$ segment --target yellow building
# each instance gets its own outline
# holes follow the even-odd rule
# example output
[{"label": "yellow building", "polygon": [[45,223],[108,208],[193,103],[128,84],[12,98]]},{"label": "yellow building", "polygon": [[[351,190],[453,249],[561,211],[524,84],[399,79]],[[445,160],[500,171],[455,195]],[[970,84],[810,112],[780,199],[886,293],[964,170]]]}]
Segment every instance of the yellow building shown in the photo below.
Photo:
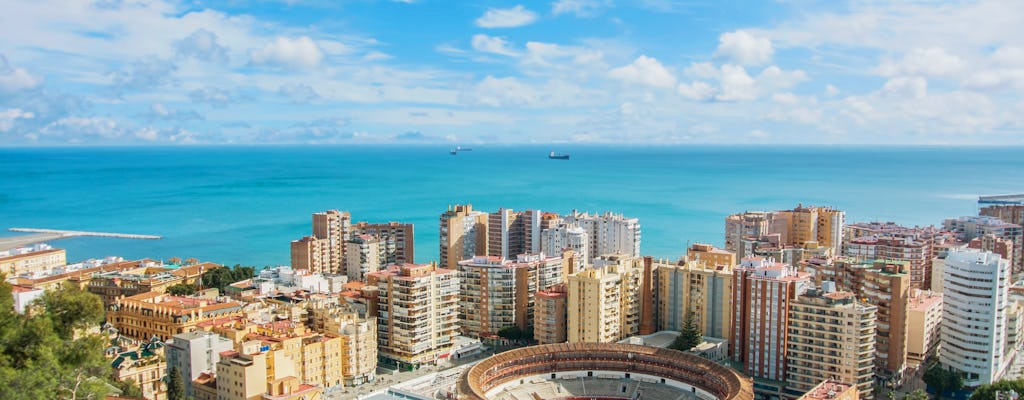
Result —
[{"label": "yellow building", "polygon": [[841,254],[842,249],[843,229],[845,212],[828,207],[805,207],[801,204],[794,209],[773,212],[771,220],[770,232],[780,234],[782,244],[804,248],[827,247],[832,249],[832,254]]},{"label": "yellow building", "polygon": [[687,249],[686,261],[694,261],[712,267],[725,266],[730,269],[737,264],[736,255],[732,252],[717,248],[710,244],[694,243]]},{"label": "yellow building", "polygon": [[538,344],[553,344],[566,342],[567,326],[567,284],[559,284],[547,290],[538,291],[535,296],[534,331],[534,337]]},{"label": "yellow building", "polygon": [[[243,352],[235,351],[225,351],[220,354],[220,359],[217,364],[216,387],[218,400],[260,400],[267,391],[268,386],[267,373],[267,354],[259,351],[261,344],[257,342],[247,343],[243,346]],[[201,388],[196,392],[202,392]]]},{"label": "yellow building", "polygon": [[371,381],[375,378],[375,373],[378,359],[377,340],[377,321],[375,317],[362,318],[345,303],[336,307],[322,308],[313,308],[309,310],[310,315],[314,322],[314,330],[327,335],[336,336],[341,340],[341,371],[345,385],[357,385]]},{"label": "yellow building", "polygon": [[692,313],[704,336],[726,339],[730,337],[732,322],[733,264],[727,257],[722,264],[712,264],[702,261],[686,261],[681,265],[662,262],[655,265],[658,298],[655,307],[660,330],[680,331],[687,319],[687,313]]},{"label": "yellow building", "polygon": [[792,303],[788,313],[788,333],[786,369],[787,392],[796,397],[811,390],[823,380],[834,379],[856,385],[860,398],[873,399],[874,340],[875,336],[877,307],[856,301],[853,292],[835,292],[833,283],[825,283],[826,291],[815,290],[800,296]]},{"label": "yellow building", "polygon": [[9,277],[24,275],[33,275],[49,271],[55,268],[66,266],[66,251],[63,249],[56,249],[44,244],[38,244],[30,247],[24,247],[0,252],[0,274]]},{"label": "yellow building", "polygon": [[139,340],[149,340],[155,336],[164,342],[176,334],[195,331],[199,323],[222,317],[238,316],[242,314],[242,304],[233,301],[219,302],[202,298],[173,296],[156,292],[149,292],[125,298],[117,299],[108,311],[107,318],[123,336]]},{"label": "yellow building", "polygon": [[639,295],[642,275],[642,259],[619,254],[596,258],[593,267],[580,271],[568,278],[568,306],[567,341],[571,343],[582,342],[616,342],[626,337],[635,335],[639,332],[641,300]]},{"label": "yellow building", "polygon": [[457,270],[459,261],[470,259],[475,256],[487,254],[487,243],[488,213],[472,209],[472,204],[450,206],[448,210],[440,216],[440,258],[439,265],[446,269]]},{"label": "yellow building", "polygon": [[915,290],[914,295],[911,299],[907,316],[907,358],[908,364],[919,365],[924,362],[927,357],[935,355],[939,342],[939,328],[942,320],[943,296],[939,293]]}]

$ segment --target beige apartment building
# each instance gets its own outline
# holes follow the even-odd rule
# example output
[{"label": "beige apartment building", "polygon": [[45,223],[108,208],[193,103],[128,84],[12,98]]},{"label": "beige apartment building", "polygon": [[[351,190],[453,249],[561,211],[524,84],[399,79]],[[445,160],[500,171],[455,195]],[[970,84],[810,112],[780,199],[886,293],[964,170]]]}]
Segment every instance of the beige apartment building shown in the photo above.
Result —
[{"label": "beige apartment building", "polygon": [[55,268],[66,266],[66,250],[53,248],[45,244],[38,244],[33,246],[14,249],[0,252],[0,275],[11,277],[22,275],[33,275],[49,271]]},{"label": "beige apartment building", "polygon": [[468,336],[480,338],[494,338],[502,328],[515,326],[524,331],[534,323],[534,296],[538,290],[544,290],[563,282],[564,260],[560,257],[548,257],[538,254],[520,254],[513,261],[495,256],[479,256],[459,262],[460,304],[459,314],[462,333]]},{"label": "beige apartment building", "polygon": [[608,343],[615,342],[638,333],[640,326],[641,300],[639,295],[642,282],[642,259],[632,257],[622,254],[598,257],[592,267],[580,271],[568,277],[568,306],[567,341],[571,343],[582,342],[599,342]]},{"label": "beige apartment building", "polygon": [[926,291],[914,290],[913,297],[911,297],[908,311],[907,334],[907,362],[912,366],[921,365],[927,358],[937,354],[939,342],[939,330],[942,321],[943,305],[943,294]]},{"label": "beige apartment building", "polygon": [[538,291],[535,296],[534,331],[534,337],[538,344],[550,344],[563,343],[567,341],[568,299],[568,286],[563,283],[546,290]]},{"label": "beige apartment building", "polygon": [[345,253],[345,272],[350,282],[351,281],[361,282],[366,280],[366,274],[380,270],[385,265],[387,265],[386,243],[378,237],[367,234],[355,235],[345,244],[346,248]]},{"label": "beige apartment building", "polygon": [[414,226],[410,223],[401,223],[392,221],[385,223],[377,223],[359,222],[351,225],[351,236],[364,235],[370,235],[380,239],[383,244],[384,254],[384,264],[392,264],[413,263],[415,259],[414,236]]},{"label": "beige apartment building", "polygon": [[[260,400],[267,391],[267,376],[268,370],[266,353],[259,352],[260,342],[244,343],[242,352],[233,350],[222,352],[216,368],[216,391],[218,400]],[[202,391],[197,390],[197,394]]]},{"label": "beige apartment building", "polygon": [[834,255],[842,252],[843,231],[845,212],[828,207],[805,207],[801,204],[791,210],[775,211],[769,229],[773,233],[779,233],[784,244],[805,248],[812,243],[818,246],[831,248]]},{"label": "beige apartment building", "polygon": [[331,241],[330,239],[321,239],[311,236],[306,236],[301,239],[290,242],[290,249],[291,265],[295,270],[304,269],[310,271],[310,273],[327,274],[335,274],[340,272],[340,264],[337,265],[333,264]]},{"label": "beige apartment building", "polygon": [[875,348],[873,344],[875,336],[877,307],[857,301],[853,292],[836,292],[832,283],[826,283],[822,289],[810,291],[800,296],[792,302],[788,315],[787,368],[786,374],[787,392],[795,397],[811,390],[823,380],[832,379],[852,384],[858,388],[860,398],[873,399],[874,365]]},{"label": "beige apartment building", "polygon": [[741,245],[743,240],[749,238],[758,238],[768,234],[771,220],[771,213],[760,211],[746,211],[746,212],[730,215],[726,217],[725,228],[725,250],[739,255]]},{"label": "beige apartment building", "polygon": [[471,204],[461,205],[449,206],[448,211],[440,215],[440,252],[439,265],[448,269],[457,270],[459,261],[470,259],[476,256],[487,255],[487,243],[488,213],[473,209]]},{"label": "beige apartment building", "polygon": [[439,268],[434,264],[403,264],[389,266],[384,270],[368,274],[368,284],[377,288],[378,351],[381,359],[404,369],[413,369],[426,364],[433,364],[442,358],[447,357],[453,345],[453,338],[458,334],[459,280],[455,271]]},{"label": "beige apartment building", "polygon": [[655,264],[654,272],[657,276],[657,290],[656,318],[659,323],[658,330],[681,331],[688,313],[692,313],[704,336],[726,339],[731,335],[732,321],[733,269],[735,264],[727,258],[721,264],[713,262],[690,260],[679,263],[669,263],[661,262]]}]

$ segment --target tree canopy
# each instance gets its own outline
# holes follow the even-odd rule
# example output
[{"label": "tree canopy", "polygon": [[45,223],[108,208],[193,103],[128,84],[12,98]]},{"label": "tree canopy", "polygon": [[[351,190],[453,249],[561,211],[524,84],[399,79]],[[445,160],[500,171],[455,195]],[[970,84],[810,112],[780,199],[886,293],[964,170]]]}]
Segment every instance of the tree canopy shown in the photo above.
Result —
[{"label": "tree canopy", "polygon": [[970,397],[970,400],[996,400],[996,391],[1015,391],[1019,394],[1024,395],[1024,378],[1011,380],[1003,380],[990,384],[982,385],[977,388]]},{"label": "tree canopy", "polygon": [[13,308],[12,285],[0,281],[0,398],[37,399],[102,399],[108,390],[105,379],[109,374],[109,367],[103,355],[105,340],[101,335],[84,333],[89,328],[98,327],[104,316],[103,304],[98,297],[70,284],[60,289],[48,291],[32,305],[25,315],[16,313]]},{"label": "tree canopy", "polygon": [[945,393],[960,390],[963,386],[963,379],[959,374],[947,370],[937,363],[925,371],[923,378],[924,382],[930,387],[936,390],[937,395],[941,396]]},{"label": "tree canopy", "polygon": [[255,275],[255,267],[236,265],[231,268],[216,268],[205,271],[202,277],[202,283],[205,288],[218,288],[222,294],[224,292],[224,288],[233,283],[254,277]]},{"label": "tree canopy", "polygon": [[681,330],[681,334],[676,338],[669,348],[681,351],[687,351],[703,342],[703,336],[692,312],[688,312],[685,319],[684,325]]}]

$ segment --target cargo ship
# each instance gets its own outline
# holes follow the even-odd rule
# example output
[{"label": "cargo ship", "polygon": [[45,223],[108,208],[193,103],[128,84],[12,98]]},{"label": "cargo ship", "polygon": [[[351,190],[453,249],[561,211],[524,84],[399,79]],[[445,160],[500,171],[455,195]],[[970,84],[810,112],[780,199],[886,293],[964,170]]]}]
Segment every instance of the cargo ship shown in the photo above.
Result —
[{"label": "cargo ship", "polygon": [[564,160],[569,160],[571,155],[567,154],[561,154],[553,151],[549,153],[548,157],[549,159]]}]

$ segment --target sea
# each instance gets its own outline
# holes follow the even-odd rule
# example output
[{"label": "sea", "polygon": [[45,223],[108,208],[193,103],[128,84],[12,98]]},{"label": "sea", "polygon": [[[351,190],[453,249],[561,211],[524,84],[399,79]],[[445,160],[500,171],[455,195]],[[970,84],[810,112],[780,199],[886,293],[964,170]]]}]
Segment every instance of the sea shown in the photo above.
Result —
[{"label": "sea", "polygon": [[[675,259],[694,241],[722,246],[725,216],[741,211],[788,209],[801,204],[830,206],[846,211],[847,222],[892,221],[908,226],[941,224],[943,219],[977,214],[978,195],[1024,193],[1024,159],[1021,147],[730,146],[591,146],[567,145],[477,146],[452,156],[447,146],[236,146],[0,148],[0,236],[16,235],[7,228],[22,227],[160,235],[160,240],[79,237],[53,241],[50,245],[67,249],[69,262],[116,255],[127,259],[189,257],[229,265],[273,266],[289,264],[289,242],[311,233],[311,213],[329,209],[350,210],[354,221],[414,223],[416,261],[423,263],[438,259],[439,215],[452,205],[469,203],[479,210],[492,211],[502,207],[567,213],[572,210],[619,213],[639,219],[642,227],[642,254]],[[570,160],[549,160],[551,150],[572,155]]]}]

